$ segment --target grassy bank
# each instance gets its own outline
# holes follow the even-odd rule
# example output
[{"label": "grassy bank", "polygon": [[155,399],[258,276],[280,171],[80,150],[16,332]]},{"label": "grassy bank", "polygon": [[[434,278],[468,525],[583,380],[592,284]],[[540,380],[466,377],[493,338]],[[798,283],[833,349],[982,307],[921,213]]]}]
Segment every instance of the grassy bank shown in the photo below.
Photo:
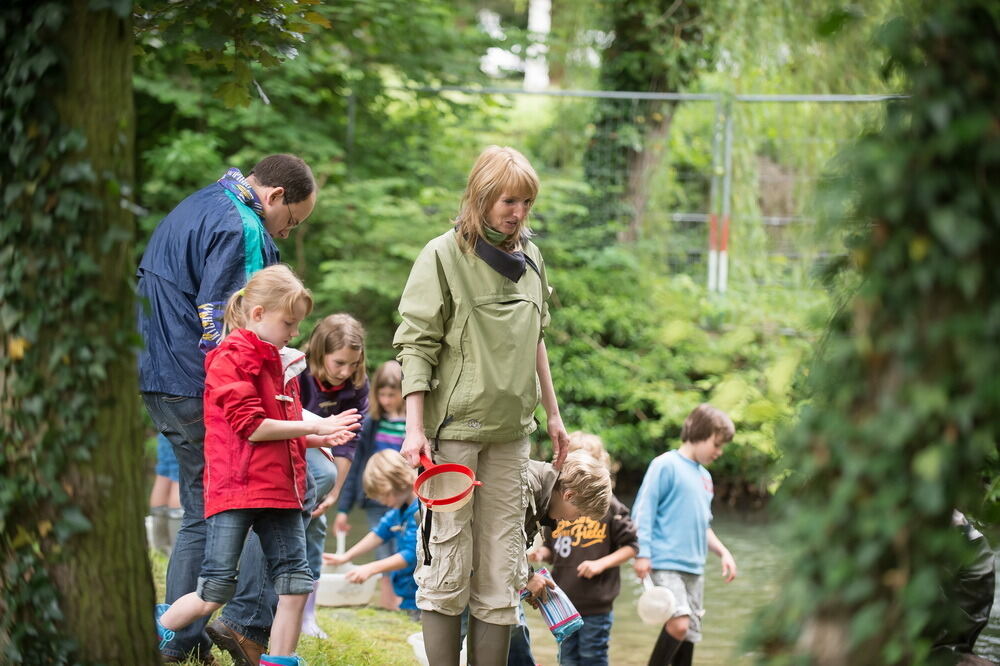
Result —
[{"label": "grassy bank", "polygon": [[[311,666],[412,666],[418,663],[414,657],[412,648],[406,641],[408,636],[420,630],[420,626],[409,619],[404,613],[357,607],[331,608],[320,607],[318,611],[318,623],[329,634],[329,638],[322,640],[306,636],[300,639],[298,653]],[[158,552],[151,552],[152,572],[157,589],[157,599],[163,600],[165,591],[166,558]],[[222,666],[231,666],[232,662],[227,654],[215,649],[213,654]],[[199,666],[195,660],[189,660],[185,666]]]}]

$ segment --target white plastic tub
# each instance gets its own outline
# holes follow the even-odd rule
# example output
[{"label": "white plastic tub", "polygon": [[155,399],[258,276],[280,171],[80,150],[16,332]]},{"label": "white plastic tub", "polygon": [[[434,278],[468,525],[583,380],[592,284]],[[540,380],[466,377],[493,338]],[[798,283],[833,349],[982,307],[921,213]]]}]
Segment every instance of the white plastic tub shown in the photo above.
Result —
[{"label": "white plastic tub", "polygon": [[[359,584],[348,582],[345,578],[346,573],[357,567],[353,564],[349,563],[337,567],[323,566],[316,596],[316,603],[322,606],[350,606],[365,605],[370,602],[378,584],[379,575],[372,576],[363,583]],[[337,553],[343,553],[345,549],[345,533],[337,533]]]}]

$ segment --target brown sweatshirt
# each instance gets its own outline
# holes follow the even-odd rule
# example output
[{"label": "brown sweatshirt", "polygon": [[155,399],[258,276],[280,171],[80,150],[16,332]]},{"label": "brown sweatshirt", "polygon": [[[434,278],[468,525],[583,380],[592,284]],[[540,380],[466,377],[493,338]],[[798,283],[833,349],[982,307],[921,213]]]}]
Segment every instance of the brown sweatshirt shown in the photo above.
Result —
[{"label": "brown sweatshirt", "polygon": [[603,614],[612,610],[614,600],[620,592],[620,578],[619,567],[612,567],[589,580],[577,576],[577,567],[583,561],[599,559],[626,546],[631,546],[638,551],[636,527],[629,515],[629,509],[613,495],[608,513],[599,523],[583,516],[572,522],[560,520],[554,528],[546,528],[543,533],[545,545],[552,553],[552,574],[555,581],[566,593],[581,615]]}]

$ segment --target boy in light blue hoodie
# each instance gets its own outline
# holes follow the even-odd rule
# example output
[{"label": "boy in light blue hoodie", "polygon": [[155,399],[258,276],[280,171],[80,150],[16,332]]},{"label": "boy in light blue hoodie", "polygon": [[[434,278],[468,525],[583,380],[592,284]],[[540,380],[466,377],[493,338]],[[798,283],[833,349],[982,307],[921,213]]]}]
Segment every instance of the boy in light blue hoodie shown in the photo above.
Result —
[{"label": "boy in light blue hoodie", "polygon": [[733,438],[735,430],[732,420],[722,411],[706,403],[698,406],[686,419],[681,432],[682,446],[654,458],[646,472],[634,506],[639,548],[633,568],[640,579],[650,575],[655,584],[672,590],[677,603],[673,616],[665,623],[649,661],[649,665],[691,666],[694,644],[701,640],[701,617],[703,613],[703,571],[708,549],[721,558],[723,575],[728,583],[736,577],[737,569],[733,556],[710,527],[712,518],[711,503],[714,494],[712,478],[706,467],[722,455],[723,447]]}]

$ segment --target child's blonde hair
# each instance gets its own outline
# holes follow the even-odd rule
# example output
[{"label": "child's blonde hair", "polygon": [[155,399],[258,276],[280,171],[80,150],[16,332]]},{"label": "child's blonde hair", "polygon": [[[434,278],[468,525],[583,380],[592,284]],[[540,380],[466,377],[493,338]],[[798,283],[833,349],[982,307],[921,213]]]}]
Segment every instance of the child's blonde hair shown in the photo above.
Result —
[{"label": "child's blonde hair", "polygon": [[680,438],[682,442],[700,442],[708,439],[716,435],[720,435],[723,442],[728,442],[733,439],[735,432],[735,427],[730,417],[724,412],[707,403],[702,403],[689,414],[683,425]]},{"label": "child's blonde hair", "polygon": [[361,352],[357,369],[349,381],[357,388],[363,386],[366,379],[365,338],[365,330],[358,320],[346,313],[337,313],[328,316],[318,322],[309,339],[306,352],[308,366],[311,374],[321,382],[328,383],[332,380],[327,374],[325,363],[325,356],[345,347]]},{"label": "child's blonde hair", "polygon": [[411,490],[416,477],[416,470],[409,466],[401,454],[394,450],[387,449],[374,453],[369,460],[364,470],[363,477],[363,487],[366,495],[373,499],[380,498],[390,494],[400,494]]},{"label": "child's blonde hair", "polygon": [[232,294],[227,303],[224,314],[224,335],[237,328],[245,328],[250,310],[257,306],[263,307],[265,311],[278,310],[288,314],[294,314],[296,304],[304,304],[307,316],[311,311],[313,306],[312,294],[290,268],[284,264],[275,264],[262,269],[254,273],[243,288]]},{"label": "child's blonde hair", "polygon": [[569,434],[569,442],[568,451],[571,452],[578,450],[584,451],[588,453],[604,465],[609,471],[613,477],[620,468],[620,463],[611,459],[607,451],[601,438],[594,434],[581,431],[575,431]]},{"label": "child's blonde hair", "polygon": [[573,495],[568,501],[579,510],[582,515],[596,521],[603,519],[609,510],[612,491],[609,469],[586,451],[578,450],[568,453],[558,478],[557,488],[562,491],[572,491]]},{"label": "child's blonde hair", "polygon": [[401,366],[397,360],[390,360],[380,365],[376,370],[372,378],[370,394],[375,398],[370,400],[369,415],[372,421],[377,421],[383,418],[382,408],[377,398],[378,391],[383,388],[389,388],[401,390],[402,374]]},{"label": "child's blonde hair", "polygon": [[[474,248],[477,237],[485,237],[487,214],[501,196],[505,194],[534,201],[539,189],[539,179],[529,161],[518,151],[513,148],[493,145],[486,148],[479,156],[468,177],[467,185],[462,198],[459,213],[455,220],[458,227],[457,240],[463,251],[469,252]],[[508,252],[517,248],[521,241],[531,237],[532,233],[527,226],[527,215],[518,225],[517,229],[499,247]]]}]

